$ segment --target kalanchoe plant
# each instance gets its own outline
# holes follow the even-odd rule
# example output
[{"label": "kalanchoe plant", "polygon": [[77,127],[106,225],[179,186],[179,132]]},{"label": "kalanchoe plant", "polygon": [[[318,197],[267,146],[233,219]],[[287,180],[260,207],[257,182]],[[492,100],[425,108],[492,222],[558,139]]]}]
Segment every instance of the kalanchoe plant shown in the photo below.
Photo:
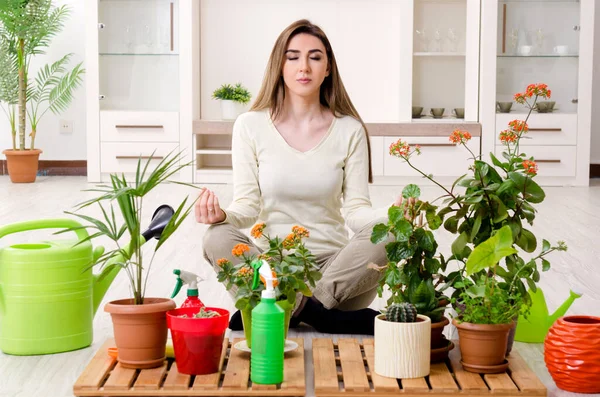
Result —
[{"label": "kalanchoe plant", "polygon": [[386,285],[392,294],[387,301],[388,305],[393,303],[406,302],[413,304],[418,312],[431,318],[432,323],[441,321],[445,308],[440,302],[446,300],[441,291],[435,289],[443,280],[437,272],[445,270],[445,261],[435,257],[438,245],[430,229],[438,229],[441,225],[441,219],[436,213],[437,207],[429,203],[419,200],[420,190],[418,186],[411,184],[405,187],[402,192],[403,200],[401,206],[391,206],[388,211],[388,223],[375,225],[372,232],[371,241],[376,244],[388,241],[390,234],[395,238],[386,244],[386,250],[388,262],[386,266],[380,267],[371,263],[370,267],[382,272],[377,291],[380,298]]},{"label": "kalanchoe plant", "polygon": [[264,283],[260,283],[257,289],[252,289],[253,274],[252,261],[264,259],[271,265],[273,274],[276,278],[274,284],[277,301],[287,301],[292,308],[296,301],[296,295],[299,291],[306,296],[313,296],[309,285],[314,288],[317,282],[322,276],[317,265],[315,256],[305,247],[303,239],[309,237],[309,231],[299,226],[294,226],[291,233],[283,240],[278,237],[271,237],[264,233],[266,223],[259,223],[252,228],[251,234],[255,239],[264,238],[268,243],[270,249],[259,255],[249,255],[250,248],[245,244],[237,244],[231,253],[242,261],[235,265],[225,258],[221,258],[217,262],[221,269],[218,273],[218,281],[225,283],[227,289],[236,288],[235,295],[235,307],[241,310],[255,307],[260,300],[261,292],[264,288]]},{"label": "kalanchoe plant", "polygon": [[[472,136],[467,132],[456,129],[450,136],[450,142],[465,147],[472,157],[471,173],[461,176],[447,189],[433,178],[414,166],[410,158],[421,153],[419,148],[412,148],[401,139],[390,146],[390,154],[403,159],[409,166],[443,190],[443,204],[436,213],[447,231],[458,235],[452,245],[452,256],[447,259],[459,261],[459,270],[448,274],[449,283],[456,289],[453,296],[464,321],[480,323],[495,323],[508,322],[517,315],[523,303],[530,304],[531,300],[526,287],[536,292],[536,284],[540,279],[540,266],[543,272],[551,268],[546,256],[554,250],[564,251],[567,247],[563,241],[554,246],[544,239],[540,252],[531,258],[526,258],[524,254],[533,254],[538,248],[538,241],[533,232],[526,227],[533,224],[536,212],[534,205],[542,202],[545,197],[544,190],[533,180],[539,170],[533,158],[520,151],[520,141],[527,138],[528,127],[527,121],[539,98],[550,98],[551,92],[545,84],[530,84],[524,92],[516,94],[514,100],[530,109],[525,120],[512,120],[499,137],[505,148],[500,160],[490,152],[491,164],[482,160],[471,151],[467,145]],[[457,187],[466,188],[461,193]]]}]

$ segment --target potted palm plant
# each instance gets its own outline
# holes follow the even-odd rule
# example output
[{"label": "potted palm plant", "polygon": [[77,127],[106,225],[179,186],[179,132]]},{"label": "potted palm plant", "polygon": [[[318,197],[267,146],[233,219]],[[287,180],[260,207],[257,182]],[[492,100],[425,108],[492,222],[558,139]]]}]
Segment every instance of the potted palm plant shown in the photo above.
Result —
[{"label": "potted palm plant", "polygon": [[[39,70],[35,79],[29,79],[29,68],[33,55],[44,54],[44,49],[50,45],[51,39],[61,31],[70,10],[65,6],[54,7],[51,0],[5,0],[0,8],[0,57],[2,64],[0,68],[0,101],[8,104],[8,110],[3,107],[10,121],[14,147],[3,151],[7,159],[8,171],[12,182],[17,183],[35,182],[39,156],[42,151],[34,146],[39,122],[48,111],[59,114],[67,109],[73,98],[73,92],[81,84],[84,71],[81,62],[70,70],[66,69],[72,54],[68,54],[50,65],[46,65]],[[26,137],[27,119],[31,129],[29,146],[26,145]]]},{"label": "potted palm plant", "polygon": [[[111,184],[103,185],[89,191],[100,192],[99,196],[78,204],[75,212],[66,212],[92,224],[80,227],[92,229],[89,239],[100,237],[107,238],[114,242],[115,248],[101,255],[94,264],[102,266],[100,278],[111,273],[117,266],[127,272],[133,297],[109,302],[105,307],[105,311],[111,313],[118,352],[118,359],[122,366],[133,368],[149,368],[160,366],[165,358],[165,348],[167,333],[166,312],[175,308],[175,302],[170,299],[146,297],[146,286],[150,269],[156,253],[172,235],[191,211],[194,202],[188,205],[188,196],[181,202],[170,218],[159,237],[150,260],[146,261],[141,246],[146,241],[141,224],[143,204],[143,199],[161,184],[169,182],[169,178],[191,163],[183,164],[181,153],[170,153],[151,171],[147,173],[152,156],[143,165],[139,159],[134,181],[130,185],[123,176],[111,175]],[[98,205],[103,216],[100,220],[77,212],[92,205]],[[123,220],[122,225],[117,222],[115,207]],[[123,245],[123,237],[128,237],[129,244]],[[117,262],[111,259],[121,257]]]}]

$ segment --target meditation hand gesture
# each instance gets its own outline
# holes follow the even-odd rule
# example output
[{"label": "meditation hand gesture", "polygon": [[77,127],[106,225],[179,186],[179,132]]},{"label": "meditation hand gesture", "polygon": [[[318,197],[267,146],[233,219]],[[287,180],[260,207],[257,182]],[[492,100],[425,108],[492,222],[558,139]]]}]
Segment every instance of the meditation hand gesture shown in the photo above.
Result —
[{"label": "meditation hand gesture", "polygon": [[203,188],[195,205],[195,218],[198,223],[209,224],[213,224],[222,222],[225,220],[226,216],[224,212],[220,207],[218,198],[213,192],[205,188]]}]

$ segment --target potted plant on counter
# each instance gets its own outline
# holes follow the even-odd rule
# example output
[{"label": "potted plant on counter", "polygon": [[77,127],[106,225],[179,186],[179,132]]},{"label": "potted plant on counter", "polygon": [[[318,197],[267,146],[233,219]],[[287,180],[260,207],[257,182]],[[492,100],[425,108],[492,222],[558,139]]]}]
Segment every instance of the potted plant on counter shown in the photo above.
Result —
[{"label": "potted plant on counter", "polygon": [[[101,279],[121,269],[126,271],[133,297],[110,302],[105,305],[105,310],[111,314],[118,353],[118,359],[121,365],[130,368],[150,368],[162,365],[165,358],[165,347],[167,335],[166,312],[176,307],[175,303],[172,299],[146,297],[146,286],[156,252],[166,243],[190,212],[194,203],[188,204],[187,196],[174,211],[167,206],[160,207],[159,211],[166,207],[171,212],[156,244],[150,260],[146,260],[142,247],[148,237],[143,231],[141,223],[143,206],[143,199],[159,186],[170,182],[169,179],[183,168],[190,165],[183,163],[181,153],[175,154],[170,153],[151,171],[147,172],[153,156],[143,165],[139,159],[134,181],[130,185],[123,176],[111,175],[111,184],[99,186],[91,191],[100,193],[98,197],[93,198],[78,205],[76,212],[93,205],[97,205],[103,217],[97,218],[75,212],[70,214],[92,224],[84,227],[94,230],[89,239],[101,237],[114,241],[115,248],[99,256],[95,264],[102,266]],[[122,240],[125,235],[130,241],[128,245],[123,245]],[[123,224],[117,221],[116,212],[119,212],[119,219],[123,219]]]},{"label": "potted plant on counter", "polygon": [[212,97],[221,101],[222,118],[225,120],[235,120],[238,115],[242,113],[244,109],[243,105],[247,104],[251,98],[251,93],[240,83],[238,83],[233,86],[229,84],[224,84],[213,92]]},{"label": "potted plant on counter", "polygon": [[431,321],[429,317],[418,314],[416,308],[411,303],[394,303],[388,307],[384,314],[378,315],[375,319],[374,346],[374,370],[378,375],[400,379],[419,378],[429,375],[430,369],[430,353]]},{"label": "potted plant on counter", "polygon": [[[42,117],[49,111],[55,114],[59,114],[68,108],[73,99],[73,92],[81,85],[84,72],[81,62],[70,70],[66,70],[72,54],[68,54],[50,65],[46,65],[40,68],[35,79],[30,79],[29,72],[32,56],[44,53],[44,48],[49,47],[51,39],[61,32],[69,12],[67,6],[55,7],[52,0],[6,0],[0,10],[0,56],[2,64],[0,68],[0,100],[11,106],[6,113],[10,121],[14,147],[3,151],[7,159],[7,166],[11,181],[15,183],[35,182],[37,176],[39,155],[43,152],[35,146],[38,125]],[[27,118],[31,129],[29,148],[26,144]],[[13,106],[17,106],[16,114]]]},{"label": "potted plant on counter", "polygon": [[442,256],[436,257],[438,245],[431,230],[439,228],[442,222],[436,211],[437,207],[419,199],[421,193],[418,186],[411,184],[404,188],[402,194],[403,200],[401,206],[391,206],[388,211],[388,223],[375,225],[372,232],[371,241],[376,244],[386,242],[393,236],[392,241],[387,242],[386,249],[388,262],[386,266],[368,265],[382,273],[377,290],[380,298],[386,288],[391,292],[386,304],[408,302],[415,306],[417,313],[430,318],[432,331],[431,340],[431,362],[443,361],[454,345],[443,336],[443,329],[450,322],[444,315],[445,308],[449,301],[442,293],[444,277],[439,273],[445,270],[447,264]]},{"label": "potted plant on counter", "polygon": [[[402,158],[407,164],[444,191],[442,196],[443,204],[437,213],[446,230],[458,236],[452,244],[452,254],[448,261],[458,261],[460,269],[446,276],[455,290],[453,298],[458,315],[452,322],[458,327],[463,366],[467,371],[492,373],[504,371],[508,364],[505,358],[508,342],[508,335],[520,311],[526,311],[531,302],[527,287],[536,292],[536,284],[540,279],[539,267],[544,271],[551,267],[546,255],[555,250],[566,250],[566,245],[561,241],[555,246],[544,240],[539,254],[525,259],[523,254],[533,254],[538,247],[538,241],[533,232],[526,228],[526,224],[533,225],[536,211],[534,205],[542,202],[545,197],[544,191],[534,180],[538,170],[534,159],[521,152],[520,142],[528,132],[527,120],[539,98],[550,98],[551,92],[545,84],[531,84],[524,92],[515,94],[515,100],[530,108],[525,120],[514,120],[498,136],[506,148],[500,159],[490,153],[491,164],[472,153],[466,144],[472,137],[467,131],[455,130],[450,137],[451,143],[464,146],[472,156],[471,172],[458,178],[449,189],[442,185],[431,176],[415,167],[411,161],[412,156],[420,154],[420,149],[411,147],[401,139],[390,146],[390,154]],[[499,345],[472,347],[474,338],[495,339]],[[489,330],[501,332],[501,336],[487,336]],[[465,188],[460,193],[456,187]]]},{"label": "potted plant on counter", "polygon": [[276,236],[272,238],[264,232],[266,223],[258,223],[251,229],[251,236],[256,239],[262,238],[267,241],[269,249],[258,256],[248,254],[250,248],[245,244],[238,244],[232,250],[233,256],[239,258],[241,262],[233,265],[229,260],[221,257],[217,262],[221,270],[217,273],[218,281],[225,283],[226,288],[235,296],[235,307],[241,311],[244,330],[247,346],[251,348],[251,311],[259,303],[264,283],[259,283],[257,288],[252,288],[254,271],[251,263],[258,259],[265,259],[271,266],[276,280],[274,284],[277,304],[285,311],[285,334],[287,334],[292,311],[295,306],[298,295],[311,296],[316,283],[322,276],[317,265],[315,256],[305,247],[303,239],[309,237],[309,231],[301,226],[293,226],[290,234],[283,239]]}]

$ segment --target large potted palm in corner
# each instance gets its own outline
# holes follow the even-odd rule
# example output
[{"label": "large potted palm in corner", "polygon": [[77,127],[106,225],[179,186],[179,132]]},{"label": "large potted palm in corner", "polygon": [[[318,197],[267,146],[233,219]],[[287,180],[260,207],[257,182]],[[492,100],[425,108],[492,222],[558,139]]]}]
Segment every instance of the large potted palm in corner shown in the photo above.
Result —
[{"label": "large potted palm in corner", "polygon": [[[67,109],[73,98],[73,91],[81,84],[84,71],[81,62],[69,71],[67,67],[72,54],[68,54],[52,64],[41,67],[34,80],[29,78],[29,67],[33,56],[43,54],[45,48],[49,47],[52,38],[60,32],[69,13],[67,6],[54,7],[51,0],[2,0],[0,4],[0,56],[2,64],[0,68],[0,79],[2,86],[0,90],[0,101],[8,104],[8,110],[3,107],[10,121],[13,138],[13,148],[2,151],[6,156],[9,175],[13,183],[21,183],[34,182],[37,174],[39,156],[42,151],[34,146],[39,122],[48,111],[59,114]],[[30,146],[26,145],[27,120],[30,128]]]}]

